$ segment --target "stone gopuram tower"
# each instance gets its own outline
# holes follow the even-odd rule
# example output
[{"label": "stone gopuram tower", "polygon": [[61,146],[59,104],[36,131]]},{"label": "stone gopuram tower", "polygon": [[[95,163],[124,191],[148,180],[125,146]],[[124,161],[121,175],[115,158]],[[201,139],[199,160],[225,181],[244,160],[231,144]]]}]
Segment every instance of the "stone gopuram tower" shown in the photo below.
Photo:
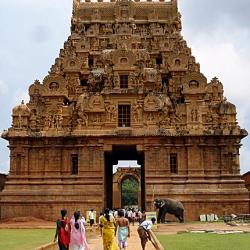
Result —
[{"label": "stone gopuram tower", "polygon": [[63,206],[71,212],[78,208],[83,212],[92,208],[100,212],[104,207],[113,207],[113,166],[120,160],[136,160],[140,167],[140,208],[151,211],[153,198],[172,198],[181,200],[185,207],[185,219],[196,220],[201,213],[215,213],[219,215],[233,213],[247,213],[249,200],[248,193],[240,176],[239,154],[240,142],[248,133],[237,125],[235,106],[226,100],[223,94],[223,85],[217,78],[207,81],[186,42],[181,35],[181,22],[176,0],[155,2],[151,1],[144,2],[125,0],[106,2],[97,2],[74,0],[70,35],[49,73],[41,83],[37,79],[29,88],[30,101],[13,108],[13,122],[11,127],[1,135],[9,141],[10,155],[10,172],[0,198],[1,219],[16,216],[38,215],[46,219],[55,219]]}]

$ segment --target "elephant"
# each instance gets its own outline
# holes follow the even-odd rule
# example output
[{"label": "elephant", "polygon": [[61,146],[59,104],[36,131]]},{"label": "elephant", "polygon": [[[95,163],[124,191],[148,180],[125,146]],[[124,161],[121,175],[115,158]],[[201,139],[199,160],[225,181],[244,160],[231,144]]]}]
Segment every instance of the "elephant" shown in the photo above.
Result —
[{"label": "elephant", "polygon": [[166,213],[172,214],[179,219],[179,222],[182,223],[184,222],[184,209],[183,205],[180,201],[168,198],[166,199],[155,199],[154,201],[154,205],[156,209],[159,209],[157,218],[157,222],[160,223],[164,223],[165,221],[165,217]]}]

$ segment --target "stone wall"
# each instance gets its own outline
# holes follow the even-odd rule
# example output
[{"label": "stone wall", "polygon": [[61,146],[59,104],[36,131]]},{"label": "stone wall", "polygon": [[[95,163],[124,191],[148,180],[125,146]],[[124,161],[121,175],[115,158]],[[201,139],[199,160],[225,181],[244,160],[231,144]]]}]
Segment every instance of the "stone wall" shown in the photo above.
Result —
[{"label": "stone wall", "polygon": [[6,179],[7,179],[7,175],[3,174],[0,174],[0,191],[2,191],[4,187]]}]

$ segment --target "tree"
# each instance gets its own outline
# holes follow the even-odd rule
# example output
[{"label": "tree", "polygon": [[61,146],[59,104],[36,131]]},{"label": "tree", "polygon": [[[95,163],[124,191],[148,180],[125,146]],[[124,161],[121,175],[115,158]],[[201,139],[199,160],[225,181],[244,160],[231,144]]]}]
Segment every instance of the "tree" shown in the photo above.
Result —
[{"label": "tree", "polygon": [[137,181],[133,178],[127,178],[129,179],[125,179],[122,183],[122,202],[123,206],[139,205],[138,204],[138,190],[139,186]]}]

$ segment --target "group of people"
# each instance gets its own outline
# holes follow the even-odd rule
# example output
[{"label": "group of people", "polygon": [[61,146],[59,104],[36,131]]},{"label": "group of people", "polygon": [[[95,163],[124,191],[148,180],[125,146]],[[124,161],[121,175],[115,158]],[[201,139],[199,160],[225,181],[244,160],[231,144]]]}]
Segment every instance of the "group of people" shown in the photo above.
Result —
[{"label": "group of people", "polygon": [[[122,210],[118,210],[118,216],[116,219],[113,215],[111,211],[107,208],[104,210],[104,214],[100,216],[99,221],[99,225],[101,229],[101,231],[103,242],[103,250],[115,250],[122,249],[126,249],[127,245],[127,238],[130,237],[130,232],[129,221],[124,216],[124,211]],[[118,246],[115,239],[115,238],[116,234],[118,237]]]},{"label": "group of people", "polygon": [[[117,249],[124,250],[127,248],[127,238],[130,237],[130,223],[134,224],[136,216],[133,216],[133,212],[135,215],[135,211],[133,209],[131,216],[125,216],[126,210],[121,209],[114,211],[110,211],[107,207],[104,212],[99,219],[99,227],[100,225],[103,241],[103,250],[119,250]],[[141,241],[141,245],[143,250],[145,249],[147,241],[151,240],[151,236],[150,231],[152,227],[156,220],[154,217],[150,220],[146,220],[146,216],[140,219],[139,226],[137,230]],[[115,240],[116,234],[118,241],[118,246]],[[128,219],[131,218],[131,220]]]},{"label": "group of people", "polygon": [[[125,219],[126,217],[133,226],[135,222],[139,222],[140,223],[145,220],[146,220],[146,211],[141,211],[140,209],[136,208],[125,208],[127,209],[122,209],[124,212]],[[120,209],[113,209],[115,210],[110,210],[110,212],[116,219],[118,216],[118,210]]]},{"label": "group of people", "polygon": [[70,220],[68,219],[67,214],[67,210],[62,208],[61,213],[61,218],[59,218],[56,222],[56,231],[54,241],[58,240],[58,242],[59,250],[69,250],[69,245],[71,245],[72,250],[90,250],[90,249],[86,240],[85,227],[86,223],[85,218],[81,215],[80,211],[75,211],[74,214]]},{"label": "group of people", "polygon": [[[127,240],[130,235],[130,223],[134,221],[131,221],[125,217],[125,210],[121,209],[117,210],[117,213],[113,213],[110,209],[106,208],[103,213],[100,214],[99,221],[99,225],[101,233],[103,244],[103,250],[126,250],[127,246]],[[79,211],[75,212],[73,217],[69,221],[66,216],[67,212],[64,208],[61,211],[61,218],[57,220],[56,224],[57,224],[56,230],[55,241],[58,237],[59,250],[69,250],[69,245],[71,245],[72,250],[90,250],[86,240],[85,230],[85,226],[86,222],[83,216],[82,218]],[[147,241],[152,239],[151,238],[150,230],[157,219],[153,218],[151,220],[147,220],[144,218],[140,220],[138,229],[137,229],[141,242],[142,249],[144,250],[146,245]],[[93,219],[91,215],[90,221],[91,227],[93,224]],[[92,209],[89,213],[93,213]],[[116,235],[118,241],[116,243]]]}]

